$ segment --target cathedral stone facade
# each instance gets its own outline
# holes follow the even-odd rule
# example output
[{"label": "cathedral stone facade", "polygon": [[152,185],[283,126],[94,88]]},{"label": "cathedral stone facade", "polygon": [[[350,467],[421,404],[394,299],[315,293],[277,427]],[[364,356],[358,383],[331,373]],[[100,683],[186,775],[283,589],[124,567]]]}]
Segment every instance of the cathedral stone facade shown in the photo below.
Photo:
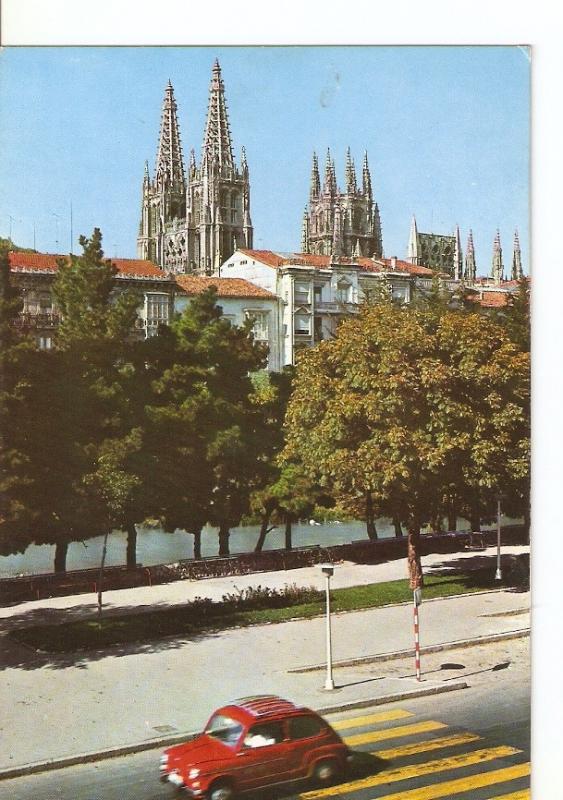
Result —
[{"label": "cathedral stone facade", "polygon": [[252,247],[253,231],[250,213],[250,182],[245,152],[243,147],[239,167],[234,158],[222,77],[219,64],[216,60],[212,72],[208,110],[200,164],[196,163],[195,153],[192,149],[187,174],[184,165],[173,87],[169,81],[165,91],[155,172],[152,180],[146,162],[142,191],[142,209],[137,248],[138,258],[152,260],[167,272],[209,275],[217,273],[221,264],[239,247]]},{"label": "cathedral stone facade", "polygon": [[345,256],[354,258],[361,257],[382,257],[383,253],[380,217],[378,205],[374,201],[369,167],[366,152],[363,163],[361,189],[357,183],[355,165],[348,147],[346,162],[344,191],[340,191],[337,185],[334,161],[329,150],[327,154],[323,184],[321,185],[317,156],[313,153],[313,160],[309,201],[309,206],[304,211],[301,247],[302,252],[317,255]]}]

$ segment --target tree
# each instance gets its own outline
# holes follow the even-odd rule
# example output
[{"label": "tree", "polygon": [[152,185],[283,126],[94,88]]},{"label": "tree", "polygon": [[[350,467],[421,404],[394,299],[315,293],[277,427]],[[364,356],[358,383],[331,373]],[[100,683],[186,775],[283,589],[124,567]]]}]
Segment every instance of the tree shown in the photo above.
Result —
[{"label": "tree", "polygon": [[102,491],[102,476],[110,449],[116,452],[130,440],[132,427],[128,418],[124,376],[131,333],[139,300],[135,294],[115,292],[115,269],[103,257],[100,232],[96,229],[91,239],[80,237],[84,255],[61,261],[53,290],[62,318],[52,351],[34,351],[27,357],[27,368],[20,364],[20,402],[11,421],[20,431],[19,488],[14,502],[27,511],[27,543],[55,544],[55,572],[65,571],[68,543],[108,532],[107,524],[116,522],[115,501],[111,507],[109,489]]},{"label": "tree", "polygon": [[249,374],[264,365],[265,349],[253,340],[250,321],[240,328],[231,325],[216,304],[216,288],[212,287],[193,299],[181,317],[174,321],[170,331],[154,339],[152,398],[147,407],[147,452],[146,467],[152,476],[152,495],[155,508],[168,530],[182,528],[194,534],[194,556],[199,558],[201,529],[206,521],[219,526],[219,554],[228,553],[229,526],[237,523],[248,508],[248,499],[258,468],[259,438],[258,410],[252,399],[253,389]]},{"label": "tree", "polygon": [[503,329],[485,316],[455,311],[377,305],[366,307],[357,317],[342,324],[337,338],[305,353],[298,364],[294,392],[288,406],[286,458],[300,459],[308,473],[324,486],[333,488],[337,496],[370,494],[378,511],[407,525],[411,586],[419,586],[422,579],[419,554],[420,526],[444,514],[453,498],[462,507],[466,501],[486,510],[499,486],[515,486],[526,477],[529,438],[526,412],[529,395],[527,358],[509,340]]}]

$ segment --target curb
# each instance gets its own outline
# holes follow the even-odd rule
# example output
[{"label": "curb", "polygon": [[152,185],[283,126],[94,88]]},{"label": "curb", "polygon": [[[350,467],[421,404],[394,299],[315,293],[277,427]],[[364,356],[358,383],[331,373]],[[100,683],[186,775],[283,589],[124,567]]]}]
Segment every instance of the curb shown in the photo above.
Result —
[{"label": "curb", "polygon": [[[459,649],[472,646],[525,637],[530,635],[530,628],[526,628],[462,640],[458,640],[451,642],[423,647],[420,651],[421,655],[430,654],[447,650]],[[404,650],[355,658],[333,662],[333,667],[343,667],[382,662],[398,659],[412,657],[414,652],[412,648]],[[318,671],[326,669],[326,663],[315,665],[311,665],[288,670],[289,673],[297,674]]]},{"label": "curb", "polygon": [[[165,737],[160,737],[135,744],[119,746],[98,751],[92,751],[72,756],[51,759],[44,761],[21,765],[0,770],[0,781],[37,773],[113,758],[144,751],[186,742],[197,736],[199,732],[191,732]],[[445,693],[468,688],[466,681],[459,681],[454,683],[442,684],[385,695],[374,698],[340,703],[315,709],[320,714],[336,713],[354,709],[361,708]]]}]

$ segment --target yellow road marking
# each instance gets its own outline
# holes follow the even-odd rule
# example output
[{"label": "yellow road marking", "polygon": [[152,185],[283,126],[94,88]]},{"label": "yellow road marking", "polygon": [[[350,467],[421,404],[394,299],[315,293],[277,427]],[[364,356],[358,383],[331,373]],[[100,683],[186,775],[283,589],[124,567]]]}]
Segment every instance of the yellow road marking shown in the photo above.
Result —
[{"label": "yellow road marking", "polygon": [[398,709],[391,711],[376,713],[365,716],[340,720],[330,724],[334,729],[339,730],[350,728],[365,726],[370,724],[390,721],[404,718],[414,716],[414,713]]},{"label": "yellow road marking", "polygon": [[437,800],[445,797],[450,798],[453,794],[460,793],[504,782],[526,776],[530,774],[530,762],[509,767],[468,777],[440,783],[429,786],[386,795],[384,800]]},{"label": "yellow road marking", "polygon": [[315,798],[324,798],[348,792],[356,791],[394,782],[464,767],[513,755],[522,751],[509,746],[500,746],[498,747],[481,749],[473,752],[413,765],[383,771],[375,775],[319,790],[305,793],[300,796],[309,800]]},{"label": "yellow road marking", "polygon": [[530,789],[523,789],[525,790],[518,791],[500,796],[496,796],[495,798],[491,798],[491,800],[529,800],[530,796]]},{"label": "yellow road marking", "polygon": [[392,759],[415,754],[471,742],[482,739],[479,735],[468,732],[456,735],[447,736],[393,748],[382,749],[371,753],[374,756],[385,759]]},{"label": "yellow road marking", "polygon": [[445,723],[434,721],[428,721],[407,725],[394,727],[345,737],[344,741],[350,746],[354,746],[394,738],[432,731],[448,727]]}]

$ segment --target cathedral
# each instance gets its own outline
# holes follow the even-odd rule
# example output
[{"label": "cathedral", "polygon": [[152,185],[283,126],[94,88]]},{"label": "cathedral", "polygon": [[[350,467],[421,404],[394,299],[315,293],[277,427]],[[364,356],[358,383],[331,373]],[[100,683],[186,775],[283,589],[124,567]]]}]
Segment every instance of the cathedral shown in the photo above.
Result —
[{"label": "cathedral", "polygon": [[301,245],[302,252],[317,255],[329,255],[354,258],[363,257],[382,257],[383,253],[380,216],[378,205],[374,201],[369,166],[366,152],[363,163],[361,189],[357,184],[354,162],[348,147],[346,159],[344,191],[340,191],[337,184],[334,161],[329,150],[327,154],[323,183],[321,188],[318,160],[314,152],[313,157],[309,202],[309,207],[304,211]]},{"label": "cathedral", "polygon": [[243,147],[239,166],[235,163],[220,65],[216,59],[213,66],[208,109],[200,163],[196,163],[195,152],[191,151],[189,166],[186,174],[182,152],[176,102],[172,85],[169,80],[164,97],[155,170],[152,180],[146,162],[142,190],[142,208],[137,247],[138,258],[152,261],[166,272],[208,275],[217,274],[220,266],[238,247],[252,248],[253,231],[250,213],[250,188],[248,167]]}]

